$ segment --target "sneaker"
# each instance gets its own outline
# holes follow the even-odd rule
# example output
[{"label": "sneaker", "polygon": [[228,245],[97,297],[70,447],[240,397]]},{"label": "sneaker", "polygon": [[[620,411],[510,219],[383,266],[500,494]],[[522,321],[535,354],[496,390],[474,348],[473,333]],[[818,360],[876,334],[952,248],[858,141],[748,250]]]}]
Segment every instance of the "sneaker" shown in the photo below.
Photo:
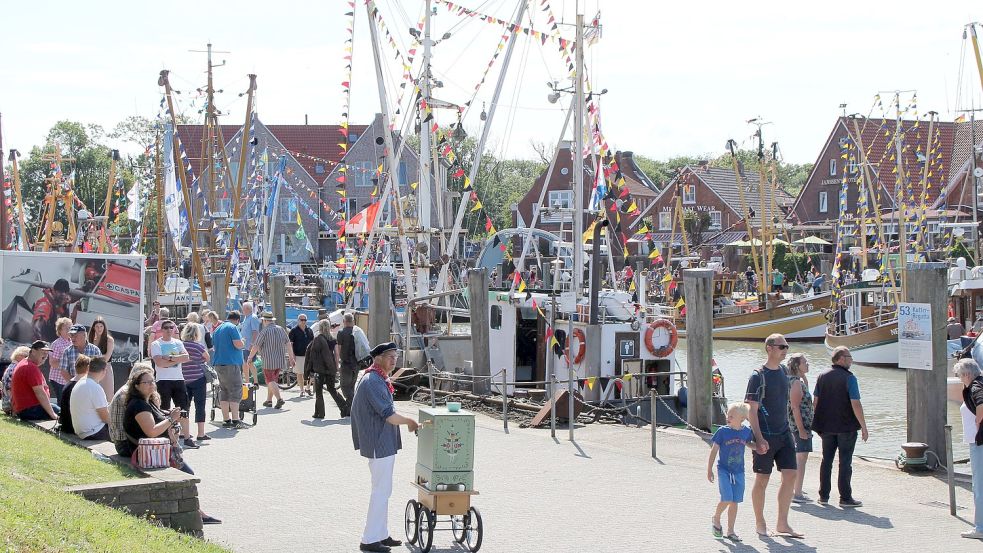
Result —
[{"label": "sneaker", "polygon": [[804,493],[800,495],[795,495],[792,499],[793,502],[798,503],[809,503],[813,500],[807,496],[808,495]]},{"label": "sneaker", "polygon": [[183,439],[182,443],[185,449],[196,449],[200,447],[196,442],[189,437],[184,439]]},{"label": "sneaker", "polygon": [[402,545],[402,542],[393,538],[390,536],[380,542],[383,545],[389,547],[397,547]]},{"label": "sneaker", "polygon": [[851,498],[847,499],[841,499],[839,502],[839,506],[842,508],[855,508],[859,507],[863,505],[862,501]]},{"label": "sneaker", "polygon": [[282,399],[277,401],[274,407],[276,409],[280,409],[283,407],[284,403],[284,402]]},{"label": "sneaker", "polygon": [[235,422],[230,419],[230,420],[225,420],[222,425],[222,427],[227,428],[232,427],[234,423]]},{"label": "sneaker", "polygon": [[983,532],[980,532],[973,530],[970,531],[962,532],[960,537],[971,539],[983,540]]},{"label": "sneaker", "polygon": [[818,504],[823,505],[828,505],[829,501],[828,498],[820,496],[816,501]]},{"label": "sneaker", "polygon": [[238,430],[239,429],[243,429],[248,427],[247,425],[240,420],[234,420],[236,421],[232,421],[232,426],[231,424],[230,428]]},{"label": "sneaker", "polygon": [[262,404],[265,407],[272,407],[273,404],[272,401],[267,401]]},{"label": "sneaker", "polygon": [[204,441],[211,440],[212,438],[206,434],[207,435],[198,436],[197,439],[198,442],[202,442]]}]

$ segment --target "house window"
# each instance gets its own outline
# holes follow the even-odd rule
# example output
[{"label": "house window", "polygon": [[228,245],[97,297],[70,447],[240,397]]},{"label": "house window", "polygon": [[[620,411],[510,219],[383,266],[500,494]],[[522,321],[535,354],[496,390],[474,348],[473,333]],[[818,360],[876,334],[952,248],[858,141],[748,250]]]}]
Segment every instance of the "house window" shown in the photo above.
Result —
[{"label": "house window", "polygon": [[672,211],[664,211],[659,213],[659,231],[668,231],[672,230]]},{"label": "house window", "polygon": [[[354,198],[347,199],[347,215],[346,219],[348,219],[352,216],[356,215],[358,213],[357,202],[358,201]],[[343,200],[342,208],[346,207],[345,200]]]},{"label": "house window", "polygon": [[828,213],[828,191],[820,191],[819,194],[819,210],[818,208],[819,213]]},{"label": "house window", "polygon": [[939,234],[940,230],[940,222],[929,222],[927,225],[927,232],[930,234]]},{"label": "house window", "polygon": [[408,183],[408,173],[407,166],[405,162],[401,161],[398,166],[398,185],[401,187],[405,187]]},{"label": "house window", "polygon": [[709,211],[710,223],[710,230],[720,230],[722,226],[722,213],[719,211]]},{"label": "house window", "polygon": [[369,187],[374,186],[375,168],[371,162],[361,161],[363,162],[356,162],[350,166],[347,172],[349,179],[355,183],[355,186],[364,187]]},{"label": "house window", "polygon": [[358,141],[359,135],[359,134],[354,132],[349,132],[348,139],[349,144],[353,144]]},{"label": "house window", "polygon": [[683,204],[696,204],[696,189],[695,185],[683,185]]},{"label": "house window", "polygon": [[279,197],[278,218],[281,223],[288,223],[296,221],[297,207],[296,200],[292,197]]},{"label": "house window", "polygon": [[324,174],[325,172],[325,168],[323,164],[318,162],[315,166],[315,173],[319,175]]},{"label": "house window", "polygon": [[859,163],[855,162],[850,162],[848,166],[848,170],[850,175],[853,176],[857,175],[859,171]]},{"label": "house window", "polygon": [[836,176],[836,159],[830,159],[829,162],[829,176]]},{"label": "house window", "polygon": [[[548,192],[547,205],[547,209],[569,209],[573,207],[573,190],[554,190]],[[545,222],[573,221],[572,213],[566,212],[552,213],[548,215],[544,213],[542,219]]]},{"label": "house window", "polygon": [[225,217],[232,217],[231,208],[231,197],[226,197],[224,198],[216,198],[214,204],[210,206],[210,210],[213,216],[222,215]]}]

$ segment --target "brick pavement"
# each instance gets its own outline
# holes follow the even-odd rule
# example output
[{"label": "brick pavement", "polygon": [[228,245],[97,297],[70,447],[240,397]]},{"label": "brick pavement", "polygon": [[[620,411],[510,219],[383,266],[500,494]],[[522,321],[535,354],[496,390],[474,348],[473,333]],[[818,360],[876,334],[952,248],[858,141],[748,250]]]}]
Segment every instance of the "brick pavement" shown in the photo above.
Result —
[{"label": "brick pavement", "polygon": [[[472,502],[482,513],[485,525],[483,552],[541,551],[562,552],[689,551],[839,551],[861,547],[866,551],[983,551],[983,544],[958,537],[970,524],[948,515],[947,488],[941,479],[903,475],[892,467],[855,461],[854,488],[866,506],[853,511],[815,505],[793,506],[791,525],[808,536],[803,540],[756,537],[750,505],[750,488],[738,516],[737,531],[745,540],[740,544],[711,538],[709,519],[717,498],[717,487],[705,480],[707,446],[692,434],[673,430],[659,433],[659,462],[649,458],[649,430],[597,424],[577,429],[578,444],[568,442],[563,430],[554,443],[547,430],[520,429],[513,425],[504,433],[501,421],[478,415],[475,487],[482,493]],[[338,411],[329,403],[327,420],[312,421],[313,400],[297,398],[297,391],[287,391],[285,411],[261,410],[258,427],[236,432],[209,427],[213,440],[185,456],[202,480],[199,489],[202,509],[223,519],[225,524],[205,527],[206,538],[241,552],[356,552],[364,520],[369,486],[367,465],[352,449],[348,422],[335,420]],[[416,455],[414,436],[404,434],[404,449],[397,457],[389,526],[393,536],[403,540],[402,515],[406,501],[415,495],[411,487]],[[808,468],[806,489],[815,497],[818,484],[818,457],[814,453]],[[448,532],[436,532],[433,551],[459,551]],[[957,495],[962,519],[972,518],[971,493],[960,487]],[[773,525],[777,474],[768,496],[768,517]],[[418,404],[398,403],[399,412],[414,416]]]}]

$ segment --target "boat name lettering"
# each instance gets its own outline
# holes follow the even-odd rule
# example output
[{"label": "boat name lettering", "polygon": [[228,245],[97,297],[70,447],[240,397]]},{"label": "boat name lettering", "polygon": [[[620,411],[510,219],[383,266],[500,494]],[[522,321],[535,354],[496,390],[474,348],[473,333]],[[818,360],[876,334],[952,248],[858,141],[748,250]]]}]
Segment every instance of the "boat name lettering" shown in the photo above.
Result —
[{"label": "boat name lettering", "polygon": [[894,328],[892,328],[890,332],[892,336],[897,336],[898,334],[898,328],[896,327]]},{"label": "boat name lettering", "polygon": [[813,310],[812,304],[805,304],[803,305],[790,307],[789,309],[790,313],[795,314],[801,314],[809,312]]}]

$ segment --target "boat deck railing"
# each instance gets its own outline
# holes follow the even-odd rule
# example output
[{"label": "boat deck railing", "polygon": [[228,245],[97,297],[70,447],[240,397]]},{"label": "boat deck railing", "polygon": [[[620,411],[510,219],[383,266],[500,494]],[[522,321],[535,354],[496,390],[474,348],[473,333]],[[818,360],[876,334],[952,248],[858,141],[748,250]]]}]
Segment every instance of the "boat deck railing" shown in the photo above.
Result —
[{"label": "boat deck railing", "polygon": [[831,334],[847,336],[869,331],[897,320],[897,312],[894,310],[881,310],[873,315],[851,322],[844,321],[840,322],[836,322],[836,312],[833,313],[833,319],[828,325]]}]

